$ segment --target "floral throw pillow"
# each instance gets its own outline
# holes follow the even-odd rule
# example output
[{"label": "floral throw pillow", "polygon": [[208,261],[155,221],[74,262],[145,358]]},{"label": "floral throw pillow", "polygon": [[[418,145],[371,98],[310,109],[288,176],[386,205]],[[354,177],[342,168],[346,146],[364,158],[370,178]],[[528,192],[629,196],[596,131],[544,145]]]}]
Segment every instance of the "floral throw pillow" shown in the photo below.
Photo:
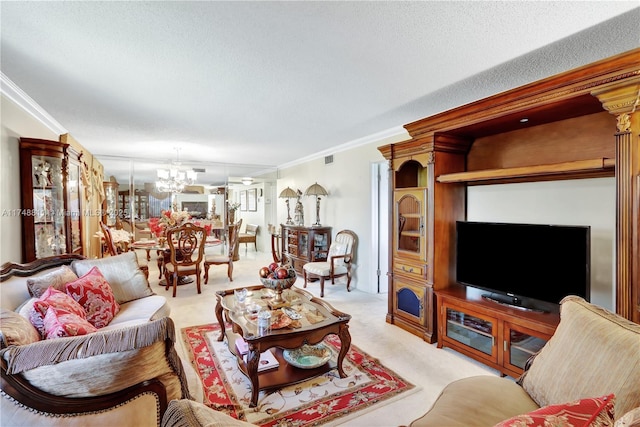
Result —
[{"label": "floral throw pillow", "polygon": [[44,317],[49,307],[60,308],[77,315],[82,318],[86,318],[85,309],[71,297],[65,293],[57,290],[50,286],[41,296],[38,300],[34,301],[32,308],[29,311],[29,320],[40,333],[43,338],[47,335],[44,326]]},{"label": "floral throw pillow", "polygon": [[93,267],[87,274],[72,282],[66,284],[66,292],[85,309],[87,321],[97,328],[101,328],[107,326],[119,311],[120,307],[116,301],[113,293],[111,287],[97,267]]},{"label": "floral throw pillow", "polygon": [[508,419],[493,427],[546,427],[550,426],[557,427],[612,427],[614,424],[614,412],[615,396],[611,394],[597,398],[587,398],[563,404],[550,405],[531,412]]},{"label": "floral throw pillow", "polygon": [[45,333],[45,338],[48,339],[63,337],[83,335],[98,331],[95,327],[85,319],[76,314],[63,309],[50,306],[47,310],[43,320]]}]

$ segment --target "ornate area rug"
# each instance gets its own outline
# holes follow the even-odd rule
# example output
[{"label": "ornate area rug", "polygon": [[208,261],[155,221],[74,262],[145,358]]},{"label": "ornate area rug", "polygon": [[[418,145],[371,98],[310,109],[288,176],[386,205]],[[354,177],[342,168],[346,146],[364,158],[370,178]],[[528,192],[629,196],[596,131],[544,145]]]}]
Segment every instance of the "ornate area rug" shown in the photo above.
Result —
[{"label": "ornate area rug", "polygon": [[[212,408],[226,413],[235,418],[262,426],[316,426],[340,418],[339,423],[354,417],[366,409],[375,409],[398,398],[400,394],[416,388],[352,344],[343,365],[347,378],[340,378],[336,369],[301,383],[270,392],[260,391],[257,408],[248,408],[251,392],[249,380],[239,370],[235,356],[228,350],[226,342],[217,342],[220,329],[218,323],[184,328],[181,332],[190,358],[202,382],[204,390],[204,403]],[[330,335],[324,340],[333,353],[332,360],[336,361],[340,343],[338,336]]]}]

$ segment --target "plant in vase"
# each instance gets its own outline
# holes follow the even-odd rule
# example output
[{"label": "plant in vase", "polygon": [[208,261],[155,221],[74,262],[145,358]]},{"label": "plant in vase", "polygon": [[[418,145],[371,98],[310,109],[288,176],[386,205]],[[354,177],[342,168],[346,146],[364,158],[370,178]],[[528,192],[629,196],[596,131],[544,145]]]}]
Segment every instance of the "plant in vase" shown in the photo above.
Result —
[{"label": "plant in vase", "polygon": [[172,227],[179,226],[191,220],[190,214],[186,211],[180,211],[162,210],[160,218],[150,218],[149,223],[149,227],[151,231],[156,237],[161,244],[163,244],[166,238],[166,230]]}]

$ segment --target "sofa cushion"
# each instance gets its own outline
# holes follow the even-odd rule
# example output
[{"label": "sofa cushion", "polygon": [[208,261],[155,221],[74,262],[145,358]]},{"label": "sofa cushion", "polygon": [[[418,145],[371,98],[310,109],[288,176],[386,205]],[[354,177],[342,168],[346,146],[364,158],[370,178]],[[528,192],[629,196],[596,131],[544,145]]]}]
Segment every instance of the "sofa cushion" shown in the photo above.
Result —
[{"label": "sofa cushion", "polygon": [[516,416],[497,424],[493,427],[537,427],[560,426],[585,427],[611,427],[614,423],[614,407],[615,397],[612,393],[611,395],[595,398],[587,398],[562,404],[546,406],[528,413]]},{"label": "sofa cushion", "polygon": [[446,386],[429,411],[424,415],[411,423],[410,427],[422,427],[426,426],[435,427],[482,427],[491,426],[501,421],[520,414],[526,413],[539,408],[523,389],[510,379],[485,375],[481,375],[454,381]]},{"label": "sofa cushion", "polygon": [[33,325],[40,333],[43,338],[47,335],[44,327],[44,316],[46,315],[47,309],[51,306],[62,309],[86,319],[86,315],[83,307],[70,296],[65,293],[49,287],[42,295],[39,299],[35,300],[29,314],[29,319]]},{"label": "sofa cushion", "polygon": [[606,395],[612,393],[616,395],[615,412],[617,417],[640,405],[640,326],[597,306],[593,305],[578,297],[572,296],[564,299],[561,304],[561,320],[554,334],[533,360],[530,368],[520,379],[523,387],[539,406],[546,406],[589,397]]},{"label": "sofa cushion", "polygon": [[126,323],[134,322],[139,323],[151,321],[164,317],[168,317],[170,313],[170,308],[164,296],[154,295],[149,297],[128,302],[120,305],[120,310],[118,314],[106,328],[111,329],[117,328]]},{"label": "sofa cushion", "polygon": [[26,284],[30,295],[36,298],[40,298],[43,293],[50,287],[62,292],[65,292],[65,285],[70,282],[76,280],[78,277],[70,267],[66,265],[63,265],[41,276],[27,278]]},{"label": "sofa cushion", "polygon": [[63,309],[49,306],[43,320],[45,334],[45,338],[49,339],[72,336],[84,335],[98,331],[92,324],[85,319],[75,314]]},{"label": "sofa cushion", "polygon": [[71,266],[77,275],[81,276],[89,272],[92,268],[97,266],[107,281],[111,286],[116,300],[119,304],[149,296],[154,295],[144,274],[140,269],[136,257],[135,252],[127,252],[119,255],[98,259],[90,259],[74,261]]},{"label": "sofa cushion", "polygon": [[114,297],[111,287],[97,267],[93,267],[89,272],[71,283],[66,283],[66,292],[84,308],[87,321],[97,328],[101,328],[108,325],[118,312],[120,308]]},{"label": "sofa cushion", "polygon": [[0,309],[0,348],[4,348],[13,345],[23,345],[32,343],[40,340],[40,334],[30,322],[24,317],[13,311],[5,309]]}]

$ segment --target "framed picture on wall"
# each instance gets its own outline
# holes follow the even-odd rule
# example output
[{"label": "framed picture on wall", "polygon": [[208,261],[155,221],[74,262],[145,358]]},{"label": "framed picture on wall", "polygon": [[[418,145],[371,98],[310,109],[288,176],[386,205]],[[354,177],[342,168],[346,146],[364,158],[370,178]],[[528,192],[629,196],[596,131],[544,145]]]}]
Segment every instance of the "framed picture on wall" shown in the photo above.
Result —
[{"label": "framed picture on wall", "polygon": [[254,188],[253,189],[249,189],[247,192],[247,203],[248,211],[257,211],[257,190],[258,189]]},{"label": "framed picture on wall", "polygon": [[247,211],[247,192],[248,191],[244,190],[240,192],[240,210],[243,211]]}]

